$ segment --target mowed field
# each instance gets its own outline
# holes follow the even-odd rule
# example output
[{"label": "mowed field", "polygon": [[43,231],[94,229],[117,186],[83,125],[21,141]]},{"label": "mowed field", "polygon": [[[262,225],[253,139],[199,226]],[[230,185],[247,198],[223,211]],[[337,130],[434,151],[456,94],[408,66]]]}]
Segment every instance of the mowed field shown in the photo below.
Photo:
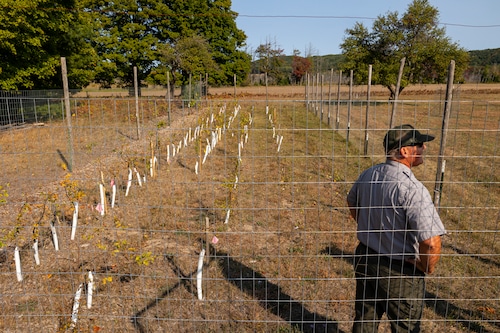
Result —
[{"label": "mowed field", "polygon": [[[174,101],[169,112],[164,90],[143,91],[140,106],[140,139],[137,134],[134,100],[91,90],[72,99],[72,143],[64,121],[52,120],[5,129],[0,132],[0,208],[0,330],[7,332],[30,332],[42,327],[48,331],[111,332],[349,332],[353,316],[354,278],[351,259],[356,245],[355,226],[345,205],[345,195],[361,170],[384,160],[381,141],[388,127],[392,109],[385,88],[373,87],[368,117],[366,113],[366,87],[354,87],[352,104],[347,101],[348,87],[342,87],[339,106],[325,102],[337,100],[336,87],[323,86],[322,92],[310,90],[306,99],[304,87],[274,87],[210,88],[208,98],[190,106]],[[500,144],[500,85],[459,85],[454,92],[445,149],[446,166],[439,210],[449,234],[444,238],[444,253],[436,273],[427,278],[427,298],[423,326],[424,332],[500,332],[500,273],[498,148]],[[428,147],[426,163],[414,172],[434,193],[446,86],[425,85],[405,88],[397,106],[396,123],[411,123],[437,137]],[[20,254],[22,281],[17,281],[14,257],[16,247]],[[73,314],[75,294],[83,286],[79,310]],[[197,284],[198,263],[204,250],[201,286]],[[33,240],[38,239],[40,264],[34,261]],[[75,206],[78,201],[78,223],[71,240]],[[92,302],[88,299],[89,271],[93,273]],[[55,249],[51,225],[57,233],[59,250]],[[113,208],[112,182],[118,186]],[[100,184],[106,192],[101,206]],[[158,162],[151,174],[151,159]],[[388,323],[382,323],[382,331],[388,331]]]}]

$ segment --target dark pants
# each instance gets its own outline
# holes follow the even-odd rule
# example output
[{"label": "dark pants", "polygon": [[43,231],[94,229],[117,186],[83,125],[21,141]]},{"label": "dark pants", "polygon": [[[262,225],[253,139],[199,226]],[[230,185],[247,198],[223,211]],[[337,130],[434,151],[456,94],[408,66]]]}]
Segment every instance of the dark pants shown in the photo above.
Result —
[{"label": "dark pants", "polygon": [[352,333],[367,332],[377,332],[382,315],[386,313],[391,325],[391,332],[419,332],[424,302],[425,287],[424,274],[412,265],[401,261],[394,260],[378,254],[361,243],[357,248],[354,263],[356,278],[356,294],[355,309],[356,313]]}]

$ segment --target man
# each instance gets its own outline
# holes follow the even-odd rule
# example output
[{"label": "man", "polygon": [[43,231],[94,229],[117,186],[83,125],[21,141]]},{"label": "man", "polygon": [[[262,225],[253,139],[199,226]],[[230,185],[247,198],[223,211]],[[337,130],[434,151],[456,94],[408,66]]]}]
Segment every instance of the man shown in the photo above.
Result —
[{"label": "man", "polygon": [[425,142],[434,140],[434,136],[422,134],[411,125],[406,124],[390,129],[384,137],[384,144],[387,160],[364,171],[355,183],[347,196],[347,200],[352,216],[357,222],[357,236],[359,243],[356,252],[354,265],[356,277],[356,286],[355,317],[352,332],[377,332],[381,317],[385,313],[390,321],[392,332],[419,332],[425,293],[424,276],[434,271],[441,252],[441,238],[446,232],[434,206],[428,190],[415,177],[410,168],[423,164],[423,154],[426,148]]}]

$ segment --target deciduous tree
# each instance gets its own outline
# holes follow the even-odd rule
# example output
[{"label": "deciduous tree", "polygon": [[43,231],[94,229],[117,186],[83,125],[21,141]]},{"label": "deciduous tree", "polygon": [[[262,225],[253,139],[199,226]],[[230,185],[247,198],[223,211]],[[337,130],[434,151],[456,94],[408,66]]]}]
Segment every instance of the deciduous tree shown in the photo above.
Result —
[{"label": "deciduous tree", "polygon": [[[206,70],[213,84],[223,84],[232,83],[233,75],[237,74],[242,81],[248,73],[250,66],[250,57],[239,49],[244,46],[246,35],[237,28],[235,20],[238,14],[231,10],[231,0],[146,0],[142,1],[116,0],[111,2],[96,0],[83,0],[93,17],[97,34],[93,40],[100,57],[100,70],[98,76],[102,83],[108,83],[116,77],[126,85],[132,82],[132,67],[137,65],[141,79],[147,79],[152,82],[164,84],[165,77],[161,75],[161,65],[172,68],[177,68],[177,64],[162,63],[161,53],[170,49],[179,52],[182,48],[178,44],[188,40],[195,41],[198,35],[208,43],[211,57],[218,66],[207,67]],[[184,60],[192,57],[185,55]]]},{"label": "deciduous tree", "polygon": [[162,37],[165,33],[159,24],[171,14],[166,6],[159,0],[132,1],[124,0],[109,1],[89,0],[81,0],[93,24],[95,34],[91,40],[91,42],[99,57],[96,69],[96,81],[104,86],[108,86],[114,83],[118,83],[124,86],[129,86],[133,84],[133,66],[138,68],[139,81],[143,79],[151,72],[158,55],[157,51]]},{"label": "deciduous tree", "polygon": [[200,35],[208,42],[213,60],[217,63],[217,68],[206,68],[211,84],[218,85],[232,84],[234,75],[236,74],[238,83],[246,79],[250,69],[251,60],[249,55],[241,49],[245,46],[246,37],[245,33],[237,27],[236,23],[237,13],[231,10],[231,0],[185,0],[181,1],[177,0],[169,0],[164,2],[176,15],[172,17],[168,24],[168,29],[172,35],[171,43],[175,44],[179,37]]},{"label": "deciduous tree", "polygon": [[258,67],[260,73],[266,73],[269,79],[275,83],[279,83],[281,79],[281,73],[280,69],[284,62],[283,58],[284,54],[284,50],[274,45],[269,41],[264,44],[259,45],[255,51],[257,59],[256,63]]},{"label": "deciduous tree", "polygon": [[300,52],[296,51],[295,51],[293,56],[292,63],[292,77],[295,83],[300,83],[304,75],[308,72],[309,72],[312,66],[312,62],[309,58],[305,58],[300,56]]},{"label": "deciduous tree", "polygon": [[354,27],[346,30],[346,36],[341,46],[345,59],[343,70],[354,70],[355,78],[358,83],[366,81],[369,63],[373,65],[372,83],[385,85],[391,91],[391,97],[395,96],[396,83],[401,59],[406,57],[406,62],[400,90],[401,92],[408,83],[431,83],[444,82],[447,77],[447,69],[451,60],[455,60],[455,79],[460,80],[468,64],[468,53],[456,43],[454,43],[446,36],[444,27],[439,29],[438,10],[430,5],[428,0],[414,0],[408,7],[407,11],[400,18],[397,12],[390,12],[385,16],[379,16],[374,22],[371,33],[362,23],[356,23]]},{"label": "deciduous tree", "polygon": [[60,61],[61,56],[67,57],[68,66],[68,75],[70,87],[79,88],[88,84],[93,78],[92,67],[95,54],[86,42],[86,38],[89,31],[78,9],[76,0],[0,0],[0,89],[10,90],[14,89],[51,88],[61,88]]},{"label": "deciduous tree", "polygon": [[[217,65],[213,59],[209,44],[202,36],[193,36],[191,37],[180,37],[173,45],[169,44],[164,44],[160,45],[160,56],[158,60],[160,63],[150,75],[154,80],[154,82],[160,82],[165,84],[170,76],[172,82],[177,85],[184,86],[188,83],[191,76],[196,78],[209,72],[213,73],[217,71]],[[170,86],[173,90],[174,85]],[[167,76],[167,72],[171,73]]]}]

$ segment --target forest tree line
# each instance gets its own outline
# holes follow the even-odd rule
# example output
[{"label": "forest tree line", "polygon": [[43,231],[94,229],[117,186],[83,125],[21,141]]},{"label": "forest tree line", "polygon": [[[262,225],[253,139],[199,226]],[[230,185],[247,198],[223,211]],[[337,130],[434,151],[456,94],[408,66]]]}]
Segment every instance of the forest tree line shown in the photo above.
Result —
[{"label": "forest tree line", "polygon": [[355,84],[365,83],[368,64],[373,64],[374,72],[372,83],[385,85],[391,90],[402,58],[407,59],[401,89],[407,84],[443,82],[450,58],[457,61],[455,79],[464,82],[500,82],[499,56],[500,49],[475,51],[466,51],[447,37],[444,29],[438,26],[438,11],[425,0],[414,0],[403,15],[393,12],[377,18],[370,29],[359,23],[346,30],[341,54],[321,56],[294,51],[294,55],[286,56],[278,44],[264,43],[249,53],[245,33],[236,26],[237,13],[231,9],[231,0],[194,0],[190,1],[160,0],[131,1],[127,0],[104,1],[96,0],[3,0],[0,9],[0,90],[23,90],[61,88],[60,57],[66,57],[68,65],[68,77],[71,89],[80,89],[94,83],[104,88],[114,85],[127,87],[133,84],[133,66],[138,68],[138,80],[144,84],[184,86],[193,78],[208,79],[207,85],[218,86],[237,84],[250,84],[250,74],[265,75],[271,84],[297,84],[303,82],[304,74],[336,70],[355,71]]}]

